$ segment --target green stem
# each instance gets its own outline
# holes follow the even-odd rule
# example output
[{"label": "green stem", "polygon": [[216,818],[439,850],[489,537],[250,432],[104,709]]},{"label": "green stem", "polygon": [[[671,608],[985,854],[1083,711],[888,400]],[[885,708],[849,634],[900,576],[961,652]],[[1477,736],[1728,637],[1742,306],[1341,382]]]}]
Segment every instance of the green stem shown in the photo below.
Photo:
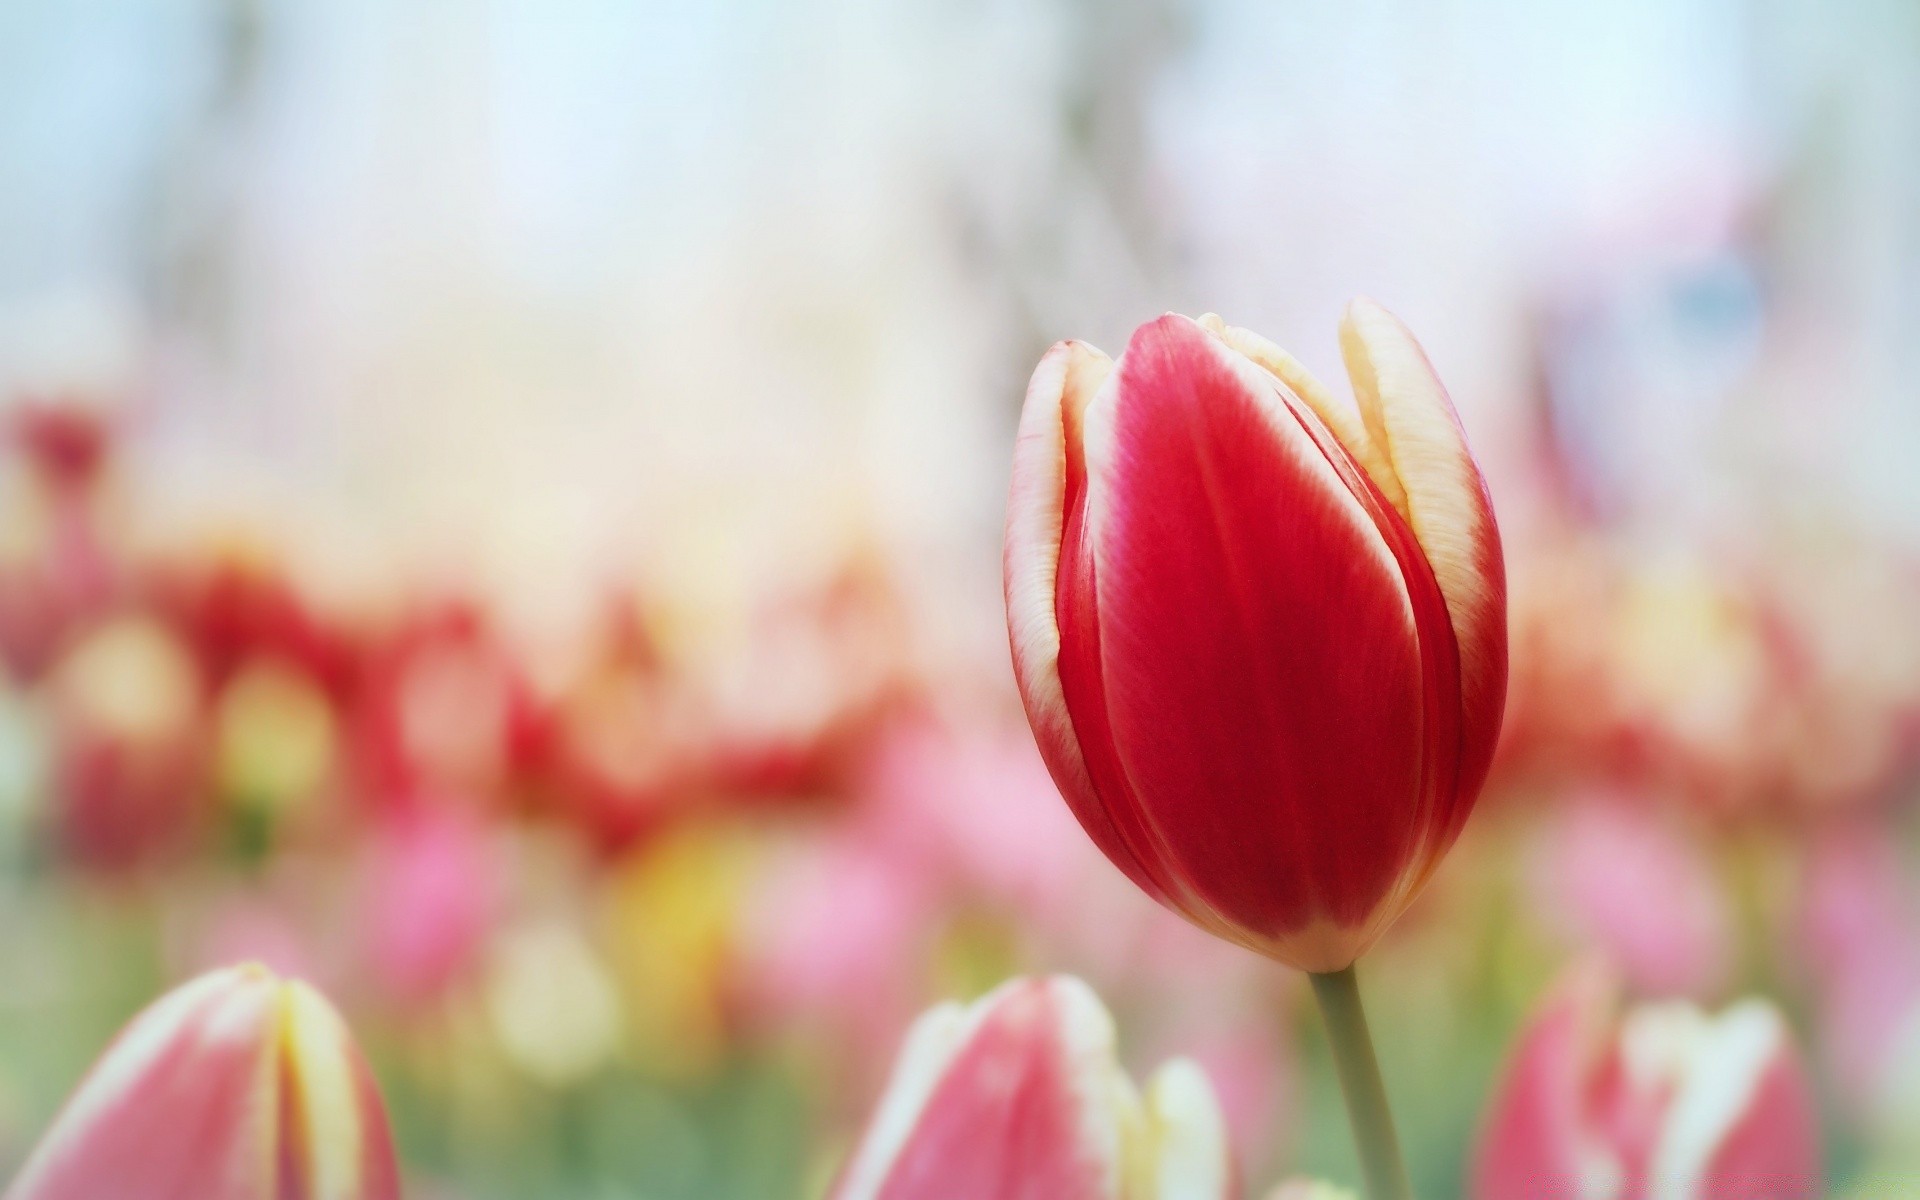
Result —
[{"label": "green stem", "polygon": [[1412,1193],[1364,1014],[1354,967],[1334,972],[1309,974],[1324,1019],[1355,1139],[1369,1200],[1411,1200]]}]

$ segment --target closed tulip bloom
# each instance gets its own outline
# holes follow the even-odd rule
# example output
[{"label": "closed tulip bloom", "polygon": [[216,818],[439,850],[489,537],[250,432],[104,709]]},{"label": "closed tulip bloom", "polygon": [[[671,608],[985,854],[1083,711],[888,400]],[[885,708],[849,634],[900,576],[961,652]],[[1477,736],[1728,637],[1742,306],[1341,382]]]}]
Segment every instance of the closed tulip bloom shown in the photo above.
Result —
[{"label": "closed tulip bloom", "polygon": [[1822,1195],[1817,1118],[1810,1088],[1781,1016],[1762,1001],[1746,1000],[1713,1017],[1685,1003],[1648,1004],[1617,1017],[1611,983],[1596,972],[1576,974],[1532,1021],[1518,1043],[1483,1128],[1472,1193],[1476,1200],[1533,1200],[1546,1195],[1609,1200],[1797,1200]]},{"label": "closed tulip bloom", "polygon": [[132,1020],[83,1082],[6,1193],[7,1200],[384,1200],[399,1197],[398,1175],[381,1100],[342,1020],[324,998],[308,987],[251,965],[209,972],[169,993]]},{"label": "closed tulip bloom", "polygon": [[1220,1113],[1205,1075],[1190,1061],[1176,1058],[1160,1068],[1142,1095],[1116,1063],[1112,1020],[1087,985],[1070,977],[1013,980],[970,1006],[943,1004],[923,1015],[909,1033],[884,1096],[832,1195],[834,1200],[1230,1200],[1238,1193]]},{"label": "closed tulip bloom", "polygon": [[1500,541],[1486,490],[1447,394],[1410,332],[1374,303],[1354,301],[1340,331],[1354,402],[1335,396],[1278,346],[1215,319],[1166,315],[1139,328],[1117,362],[1081,342],[1061,342],[1045,355],[1029,387],[1016,450],[1006,534],[1006,599],[1016,673],[1029,718],[1055,781],[1094,842],[1142,889],[1203,928],[1309,972],[1347,968],[1413,899],[1461,829],[1488,769],[1500,722],[1507,676],[1505,581]]}]

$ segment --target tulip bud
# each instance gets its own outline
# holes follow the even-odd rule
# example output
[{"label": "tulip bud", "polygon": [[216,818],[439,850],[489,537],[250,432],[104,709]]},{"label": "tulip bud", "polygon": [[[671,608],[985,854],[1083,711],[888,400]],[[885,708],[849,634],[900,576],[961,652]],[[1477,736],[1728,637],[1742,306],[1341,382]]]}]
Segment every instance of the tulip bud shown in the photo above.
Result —
[{"label": "tulip bud", "polygon": [[1530,1200],[1540,1196],[1607,1197],[1613,1200],[1790,1200],[1821,1195],[1818,1131],[1812,1096],[1783,1020],[1772,1007],[1758,1000],[1743,1001],[1714,1018],[1683,1002],[1645,1005],[1616,1020],[1612,984],[1590,970],[1574,976],[1533,1020],[1517,1046],[1482,1132],[1472,1193],[1479,1200]]},{"label": "tulip bud", "polygon": [[1447,395],[1411,334],[1382,308],[1356,300],[1340,336],[1356,404],[1335,397],[1278,346],[1214,319],[1168,315],[1141,327],[1118,362],[1079,342],[1060,342],[1043,359],[1030,384],[1015,455],[1005,549],[1006,597],[1015,668],[1027,713],[1055,781],[1092,839],[1138,886],[1203,928],[1310,972],[1348,967],[1413,899],[1459,831],[1485,777],[1500,723],[1507,669],[1504,566],[1490,501]]},{"label": "tulip bud", "polygon": [[209,1200],[398,1200],[398,1174],[381,1099],[342,1019],[324,998],[303,983],[280,980],[261,966],[249,965],[210,972],[170,992],[133,1019],[82,1083],[6,1193],[7,1200],[101,1200],[106,1197],[170,1196]]},{"label": "tulip bud", "polygon": [[1141,1095],[1115,1060],[1113,1022],[1091,989],[1075,978],[1015,979],[971,1005],[943,1004],[922,1015],[908,1034],[887,1089],[854,1156],[831,1195],[836,1200],[1229,1200],[1238,1193],[1220,1112],[1204,1074],[1189,1060],[1175,1059],[1162,1066]]}]

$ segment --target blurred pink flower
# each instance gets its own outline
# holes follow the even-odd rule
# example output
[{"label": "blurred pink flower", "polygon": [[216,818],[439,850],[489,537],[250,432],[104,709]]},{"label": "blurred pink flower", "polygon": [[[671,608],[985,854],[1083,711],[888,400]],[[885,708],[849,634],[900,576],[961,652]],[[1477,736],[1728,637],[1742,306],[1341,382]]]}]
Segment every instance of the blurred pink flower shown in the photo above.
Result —
[{"label": "blurred pink flower", "polygon": [[1800,898],[1799,929],[1801,956],[1810,969],[1819,1005],[1822,1041],[1844,1095],[1858,1109],[1869,1113],[1888,1097],[1901,1071],[1917,1069],[1900,1057],[1911,1031],[1920,1030],[1920,896],[1915,895],[1891,831],[1862,825],[1829,833],[1816,845],[1808,860]]},{"label": "blurred pink flower", "polygon": [[1537,843],[1530,867],[1530,885],[1544,915],[1577,945],[1598,948],[1616,965],[1635,989],[1648,994],[1703,997],[1723,981],[1730,963],[1733,930],[1728,901],[1705,854],[1676,828],[1669,816],[1618,796],[1588,796],[1552,818]]},{"label": "blurred pink flower", "polygon": [[496,915],[501,888],[500,867],[485,826],[471,811],[473,804],[431,804],[380,821],[372,835],[359,917],[367,965],[379,986],[401,1002],[419,1002],[436,996],[476,963]]},{"label": "blurred pink flower", "polygon": [[1031,739],[1024,730],[962,729],[924,717],[891,721],[878,734],[858,785],[866,821],[897,854],[978,896],[1018,911],[1024,920],[1058,928],[1065,908],[1075,905],[1079,885],[1100,862],[1064,805]]},{"label": "blurred pink flower", "polygon": [[913,1006],[924,964],[923,946],[941,910],[935,882],[910,861],[902,860],[868,838],[833,836],[791,847],[755,884],[743,915],[737,970],[743,999],[751,1013],[770,1023],[824,1022],[850,1038],[856,1046],[879,1051],[874,1039],[897,1026]]},{"label": "blurred pink flower", "polygon": [[1023,1200],[1225,1200],[1239,1193],[1222,1121],[1206,1077],[1191,1061],[1175,1059],[1162,1066],[1141,1094],[1115,1061],[1113,1021],[1089,987],[1072,977],[1013,980],[967,1007],[951,1002],[934,1007],[916,1021],[900,1051],[893,1074],[862,1139],[831,1193],[835,1200]]},{"label": "blurred pink flower", "polygon": [[1588,967],[1567,977],[1523,1031],[1482,1127],[1471,1192],[1479,1200],[1532,1200],[1549,1195],[1609,1196],[1622,1200],[1724,1200],[1813,1198],[1821,1194],[1819,1131],[1811,1090],[1782,1017],[1765,1002],[1747,999],[1713,1018],[1684,1003],[1645,1005],[1618,1016],[1614,984],[1602,971]]}]

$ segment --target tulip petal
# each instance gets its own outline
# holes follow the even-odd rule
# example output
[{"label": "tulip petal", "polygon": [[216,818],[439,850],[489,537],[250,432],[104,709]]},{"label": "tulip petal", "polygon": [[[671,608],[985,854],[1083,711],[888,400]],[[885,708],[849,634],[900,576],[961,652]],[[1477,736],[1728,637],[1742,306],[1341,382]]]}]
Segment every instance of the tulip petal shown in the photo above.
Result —
[{"label": "tulip petal", "polygon": [[1148,1084],[1144,1099],[1147,1127],[1142,1166],[1136,1169],[1144,1176],[1130,1195],[1167,1200],[1223,1200],[1238,1193],[1224,1116],[1205,1072],[1193,1060],[1181,1058],[1162,1064]]},{"label": "tulip petal", "polygon": [[1111,1098],[1097,1094],[1125,1083],[1114,1064],[1112,1023],[1097,999],[1077,979],[1012,981],[965,1011],[943,1005],[917,1024],[867,1139],[835,1194],[837,1200],[1099,1200],[1117,1195],[1120,1132]]},{"label": "tulip petal", "polygon": [[1222,338],[1229,346],[1269,372],[1306,403],[1365,472],[1404,520],[1408,514],[1406,495],[1383,448],[1373,440],[1354,402],[1340,399],[1320,382],[1304,364],[1272,341],[1252,331],[1227,324],[1212,313],[1201,318],[1199,322]]},{"label": "tulip petal", "polygon": [[1730,1009],[1707,1027],[1690,1051],[1685,1077],[1670,1106],[1649,1170],[1648,1200],[1691,1200],[1695,1197],[1765,1195],[1783,1200],[1820,1195],[1819,1151],[1811,1132],[1818,1127],[1809,1088],[1778,1012],[1751,1000]]},{"label": "tulip petal", "polygon": [[1135,884],[1164,901],[1170,893],[1165,881],[1143,858],[1138,836],[1126,837],[1116,825],[1114,811],[1100,801],[1082,749],[1082,737],[1069,714],[1060,675],[1060,633],[1056,611],[1067,526],[1069,487],[1077,495],[1083,490],[1085,474],[1080,424],[1087,406],[1109,376],[1113,365],[1104,353],[1083,343],[1067,341],[1055,344],[1042,359],[1029,384],[1015,450],[1005,541],[1004,583],[1015,674],[1030,723],[1051,776],[1090,837]]},{"label": "tulip petal", "polygon": [[99,1200],[103,1197],[145,1195],[191,1200],[257,1200],[274,1195],[276,1099],[271,1030],[276,1017],[276,980],[257,967],[216,971],[169,993],[136,1017],[82,1083],[7,1193],[8,1200]]},{"label": "tulip petal", "polygon": [[382,1102],[345,1024],[329,1003],[306,984],[294,982],[282,986],[282,1111],[285,1117],[280,1159],[281,1196],[310,1200],[398,1200],[399,1184]]},{"label": "tulip petal", "polygon": [[1108,795],[1081,715],[1105,711],[1125,777],[1155,804],[1145,819],[1174,877],[1194,881],[1204,924],[1207,909],[1232,914],[1232,936],[1307,969],[1339,969],[1371,939],[1367,925],[1431,831],[1406,811],[1424,797],[1424,686],[1419,632],[1400,564],[1373,517],[1287,406],[1270,376],[1186,318],[1168,315],[1141,328],[1087,416],[1088,520],[1098,618],[1061,621],[1063,687],[1097,781]]},{"label": "tulip petal", "polygon": [[303,984],[283,982],[257,964],[211,972],[168,993],[133,1020],[84,1081],[7,1193],[8,1200],[88,1200],[134,1196],[159,1200],[398,1200],[398,1173],[378,1093],[341,1019],[321,997]]},{"label": "tulip petal", "polygon": [[1354,300],[1340,325],[1341,347],[1370,444],[1383,449],[1396,485],[1405,494],[1405,514],[1429,562],[1451,615],[1459,653],[1463,720],[1459,791],[1466,796],[1477,794],[1491,760],[1504,706],[1507,656],[1505,577],[1500,539],[1487,490],[1447,393],[1412,334],[1392,315],[1370,300]]},{"label": "tulip petal", "polygon": [[1531,1021],[1511,1057],[1481,1133],[1472,1194],[1478,1200],[1530,1200],[1541,1195],[1613,1195],[1624,1181],[1625,1167],[1608,1148],[1588,1138],[1583,1107],[1590,1074],[1609,1032],[1615,993],[1612,979],[1592,966],[1577,970]]}]

